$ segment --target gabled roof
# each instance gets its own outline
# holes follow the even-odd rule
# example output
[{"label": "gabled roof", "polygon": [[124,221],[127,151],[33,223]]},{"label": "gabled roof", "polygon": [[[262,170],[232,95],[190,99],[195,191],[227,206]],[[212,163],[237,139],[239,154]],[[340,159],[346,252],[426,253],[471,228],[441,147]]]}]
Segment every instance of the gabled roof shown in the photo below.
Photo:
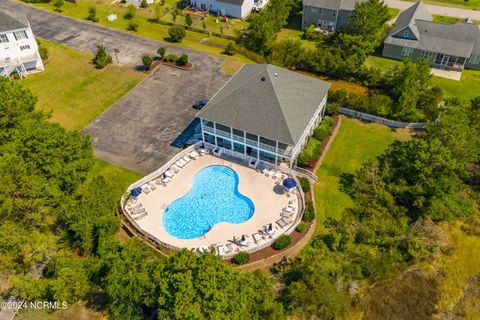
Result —
[{"label": "gabled roof", "polygon": [[218,0],[218,2],[228,3],[230,4],[239,5],[243,5],[244,1],[245,0]]},{"label": "gabled roof", "polygon": [[19,14],[4,10],[0,10],[0,32],[4,32],[19,29],[27,28],[28,26],[28,21],[25,15]]},{"label": "gabled roof", "polygon": [[246,64],[227,82],[197,115],[198,117],[212,121],[254,134],[290,145],[294,145],[298,142],[328,91],[330,87],[329,83],[275,66],[266,64]]},{"label": "gabled roof", "polygon": [[344,10],[353,11],[357,2],[362,2],[367,0],[304,0],[303,3],[305,5],[321,8],[333,10]]},{"label": "gabled roof", "polygon": [[417,18],[419,20],[432,21],[433,18],[423,3],[420,1],[417,3],[400,13],[395,22],[395,24],[391,31],[390,30],[389,36],[392,36],[398,32],[408,27],[409,27],[414,35],[418,39],[419,35],[417,29],[416,22]]},{"label": "gabled roof", "polygon": [[[426,9],[422,2],[419,2],[401,13],[396,22],[394,27],[385,41],[385,43],[414,48],[427,51],[463,57],[469,57],[473,54],[480,54],[480,26],[469,23],[465,21],[448,24],[433,22],[431,16]],[[414,33],[417,40],[403,38],[396,34],[407,27]]]}]

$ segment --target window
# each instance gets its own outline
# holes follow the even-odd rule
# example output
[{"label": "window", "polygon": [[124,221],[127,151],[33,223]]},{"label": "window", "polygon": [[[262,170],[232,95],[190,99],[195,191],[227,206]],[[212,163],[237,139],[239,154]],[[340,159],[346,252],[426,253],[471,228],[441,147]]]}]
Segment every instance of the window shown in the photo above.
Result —
[{"label": "window", "polygon": [[334,18],[336,16],[336,12],[334,12],[332,14]]},{"label": "window", "polygon": [[17,41],[19,40],[26,39],[28,38],[26,32],[24,31],[20,31],[18,32],[14,32],[14,36]]},{"label": "window", "polygon": [[413,52],[413,48],[407,47],[403,47],[402,52],[402,56],[408,57],[412,57]]},{"label": "window", "polygon": [[421,58],[425,59],[430,60],[430,59],[432,56],[432,52],[426,51],[422,51],[421,56]]},{"label": "window", "polygon": [[469,60],[469,63],[474,64],[479,64],[480,62],[480,55],[472,55]]},{"label": "window", "polygon": [[410,37],[410,33],[408,29],[406,29],[405,31],[404,29],[403,36],[407,38]]},{"label": "window", "polygon": [[7,43],[9,42],[6,34],[0,34],[0,43]]},{"label": "window", "polygon": [[30,49],[30,46],[28,45],[23,45],[25,46],[20,46],[20,50],[23,50],[21,51],[25,50]]}]

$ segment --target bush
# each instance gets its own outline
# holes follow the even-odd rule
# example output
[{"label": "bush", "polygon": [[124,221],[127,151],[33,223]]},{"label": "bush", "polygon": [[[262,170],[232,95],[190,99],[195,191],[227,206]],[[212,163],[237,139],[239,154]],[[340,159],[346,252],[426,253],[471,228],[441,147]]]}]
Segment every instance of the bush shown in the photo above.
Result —
[{"label": "bush", "polygon": [[191,27],[193,23],[193,20],[190,14],[187,14],[185,17],[185,24],[189,27]]},{"label": "bush", "polygon": [[304,177],[300,177],[299,179],[300,185],[304,193],[306,193],[310,191],[310,183],[308,179]]},{"label": "bush", "polygon": [[312,202],[307,202],[303,217],[303,220],[307,222],[310,222],[314,220],[315,218],[315,210]]},{"label": "bush", "polygon": [[142,62],[144,66],[147,71],[150,70],[151,66],[153,62],[152,56],[151,58],[149,55],[143,55],[142,58]]},{"label": "bush", "polygon": [[36,40],[38,47],[38,51],[40,56],[43,62],[47,60],[49,56],[49,52],[48,50],[42,43],[39,39],[36,39]]},{"label": "bush", "polygon": [[56,0],[54,4],[55,10],[55,11],[60,12],[64,11],[63,10],[62,8],[64,4],[64,0]]},{"label": "bush", "polygon": [[97,46],[97,52],[94,58],[94,63],[97,67],[98,68],[103,68],[107,65],[112,62],[112,58],[108,53],[107,55],[106,50],[104,46],[100,45],[101,46]]},{"label": "bush", "polygon": [[334,123],[334,121],[332,117],[328,116],[324,116],[323,120],[322,121],[325,125],[329,127],[333,127]]},{"label": "bush", "polygon": [[231,42],[229,42],[225,47],[223,53],[227,55],[231,55],[230,56],[235,54],[236,53],[236,49],[234,44]]},{"label": "bush", "polygon": [[177,64],[181,66],[183,66],[187,64],[189,62],[188,57],[186,54],[184,54],[179,57],[178,58],[176,61]]},{"label": "bush", "polygon": [[130,20],[134,18],[136,14],[136,7],[134,5],[130,5],[127,7],[127,11],[125,15],[124,14],[124,18]]},{"label": "bush", "polygon": [[299,223],[296,228],[296,231],[300,233],[303,233],[306,229],[306,225],[303,223]]},{"label": "bush", "polygon": [[49,3],[52,1],[50,0],[24,0],[25,3]]},{"label": "bush", "polygon": [[291,243],[291,239],[289,235],[280,235],[276,240],[274,244],[274,248],[278,250],[281,250],[287,248]]},{"label": "bush", "polygon": [[178,60],[178,56],[177,56],[173,54],[170,54],[164,57],[164,61],[169,62],[176,62]]},{"label": "bush", "polygon": [[340,105],[339,103],[332,103],[328,102],[326,108],[326,114],[331,115],[335,115],[339,113]]},{"label": "bush", "polygon": [[146,0],[142,0],[140,4],[140,7],[143,8],[147,8],[148,6],[148,4]]},{"label": "bush", "polygon": [[321,146],[321,142],[318,140],[314,139],[310,139],[307,144],[305,148],[300,153],[297,159],[297,162],[298,166],[303,167],[303,168],[308,167],[310,163],[316,161],[320,156],[322,151]]},{"label": "bush", "polygon": [[327,137],[331,134],[331,128],[321,123],[314,131],[314,135],[313,133],[314,138],[320,141],[324,140]]},{"label": "bush", "polygon": [[236,264],[241,265],[248,263],[250,261],[250,257],[249,253],[243,252],[241,252],[239,253],[233,257],[232,261]]},{"label": "bush", "polygon": [[129,22],[127,28],[127,30],[136,32],[138,30],[139,24],[135,22]]},{"label": "bush", "polygon": [[89,20],[94,22],[98,22],[99,20],[100,19],[96,17],[96,12],[97,14],[96,8],[92,6],[93,7],[89,7],[88,9],[89,15],[88,13],[87,20]]},{"label": "bush", "polygon": [[166,51],[166,48],[165,47],[162,47],[158,48],[157,52],[159,55],[161,59],[163,59],[165,55]]},{"label": "bush", "polygon": [[186,35],[186,31],[183,27],[177,26],[173,26],[169,28],[168,32],[170,37],[172,41],[177,42],[181,42]]}]

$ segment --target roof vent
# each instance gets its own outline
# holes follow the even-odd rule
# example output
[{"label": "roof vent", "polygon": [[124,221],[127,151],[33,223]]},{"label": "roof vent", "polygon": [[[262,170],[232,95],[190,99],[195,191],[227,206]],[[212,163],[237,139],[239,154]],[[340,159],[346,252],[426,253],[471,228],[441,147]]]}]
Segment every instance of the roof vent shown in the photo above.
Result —
[{"label": "roof vent", "polygon": [[274,73],[274,76],[277,77],[278,77],[278,73]]},{"label": "roof vent", "polygon": [[265,81],[266,79],[265,75],[264,77],[263,75],[261,78],[261,81]]}]

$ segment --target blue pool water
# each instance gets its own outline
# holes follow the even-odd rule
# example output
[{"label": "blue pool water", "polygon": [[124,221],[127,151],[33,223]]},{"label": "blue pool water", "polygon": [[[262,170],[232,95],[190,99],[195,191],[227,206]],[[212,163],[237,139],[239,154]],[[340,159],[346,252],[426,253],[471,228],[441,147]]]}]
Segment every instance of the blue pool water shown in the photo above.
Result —
[{"label": "blue pool water", "polygon": [[185,196],[176,200],[166,207],[163,217],[163,225],[166,231],[171,235],[177,238],[184,239],[193,239],[201,236],[208,232],[211,227],[220,222],[225,222],[238,224],[246,221],[250,219],[254,212],[254,204],[249,198],[242,195],[238,190],[238,186],[239,178],[237,173],[232,169],[225,166],[215,165],[202,168],[195,176],[191,188]]}]

